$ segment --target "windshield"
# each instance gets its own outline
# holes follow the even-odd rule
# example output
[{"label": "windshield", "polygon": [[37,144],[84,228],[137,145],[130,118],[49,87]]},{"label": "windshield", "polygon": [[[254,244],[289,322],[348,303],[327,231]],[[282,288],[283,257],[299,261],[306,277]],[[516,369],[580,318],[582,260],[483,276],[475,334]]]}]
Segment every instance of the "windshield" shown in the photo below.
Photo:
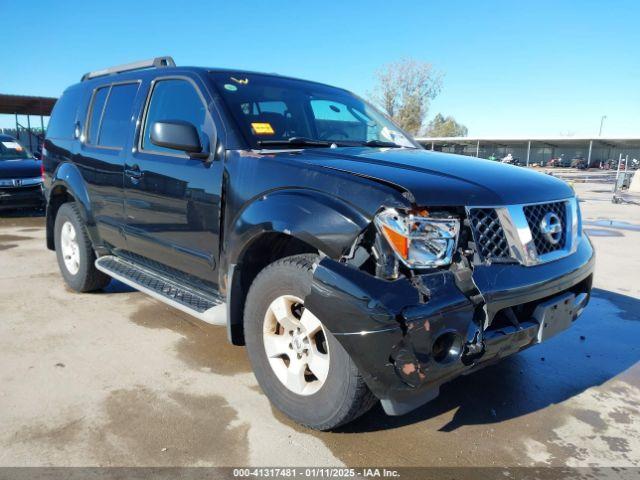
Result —
[{"label": "windshield", "polygon": [[358,146],[362,145],[419,148],[414,141],[381,113],[358,97],[344,90],[316,83],[267,75],[226,72],[213,72],[211,76],[226,105],[252,147],[267,148],[281,148],[288,143],[309,146],[327,146],[334,142],[340,146]]},{"label": "windshield", "polygon": [[4,160],[23,159],[32,158],[30,152],[25,148],[16,140],[12,137],[0,136],[0,161]]}]

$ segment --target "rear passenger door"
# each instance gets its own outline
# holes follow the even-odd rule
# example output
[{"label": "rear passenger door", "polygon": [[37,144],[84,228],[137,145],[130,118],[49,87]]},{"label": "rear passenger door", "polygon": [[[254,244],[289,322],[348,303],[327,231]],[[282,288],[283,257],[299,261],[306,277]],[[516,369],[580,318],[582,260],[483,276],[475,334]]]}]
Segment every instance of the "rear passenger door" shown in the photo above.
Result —
[{"label": "rear passenger door", "polygon": [[[220,198],[223,166],[221,159],[215,157],[216,126],[208,108],[207,91],[195,80],[189,77],[156,78],[150,85],[135,150],[127,161],[125,169],[125,185],[128,250],[148,261],[170,267],[183,273],[190,278],[196,277],[217,287],[217,270],[220,216]],[[155,145],[150,140],[151,125],[158,121],[177,121],[188,122],[196,127],[202,144],[211,154],[208,159],[191,158],[185,152]]]},{"label": "rear passenger door", "polygon": [[124,210],[123,175],[125,160],[132,141],[134,126],[134,105],[140,85],[139,80],[120,83],[109,83],[97,86],[92,91],[81,140],[81,144],[75,163],[81,171],[87,186],[93,214],[101,240],[115,250],[125,247],[124,227],[125,223]]}]

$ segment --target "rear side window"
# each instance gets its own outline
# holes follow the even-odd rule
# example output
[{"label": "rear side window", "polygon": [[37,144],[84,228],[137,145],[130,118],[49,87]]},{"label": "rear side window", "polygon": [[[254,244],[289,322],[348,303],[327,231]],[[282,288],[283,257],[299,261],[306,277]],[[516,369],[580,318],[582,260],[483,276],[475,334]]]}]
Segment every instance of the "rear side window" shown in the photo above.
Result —
[{"label": "rear side window", "polygon": [[95,91],[89,116],[88,125],[87,142],[91,144],[106,147],[123,148],[125,144],[131,123],[133,105],[139,85],[138,83],[129,83],[100,88]]},{"label": "rear side window", "polygon": [[86,142],[92,144],[97,144],[98,138],[98,131],[102,117],[106,100],[110,89],[110,87],[104,87],[95,91],[91,105],[91,112],[88,121],[87,137]]},{"label": "rear side window", "polygon": [[47,137],[51,138],[72,139],[74,135],[77,109],[82,97],[83,92],[83,88],[75,88],[67,90],[63,93],[62,97],[58,99],[53,109],[47,131]]},{"label": "rear side window", "polygon": [[150,150],[162,152],[169,152],[175,154],[176,150],[161,147],[151,143],[150,134],[152,125],[158,121],[172,121],[179,120],[188,122],[195,126],[199,133],[203,131],[207,116],[207,110],[201,98],[191,83],[184,80],[171,79],[158,81],[154,86],[146,117],[142,146],[143,150]]}]

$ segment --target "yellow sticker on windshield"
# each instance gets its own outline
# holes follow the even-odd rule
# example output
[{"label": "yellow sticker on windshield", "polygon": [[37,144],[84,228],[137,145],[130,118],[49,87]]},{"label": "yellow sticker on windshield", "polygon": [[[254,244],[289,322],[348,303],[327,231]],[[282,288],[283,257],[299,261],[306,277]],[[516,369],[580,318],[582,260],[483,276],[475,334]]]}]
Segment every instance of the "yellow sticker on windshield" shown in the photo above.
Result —
[{"label": "yellow sticker on windshield", "polygon": [[266,122],[254,122],[250,124],[255,135],[271,135],[276,134],[272,127],[270,123]]}]

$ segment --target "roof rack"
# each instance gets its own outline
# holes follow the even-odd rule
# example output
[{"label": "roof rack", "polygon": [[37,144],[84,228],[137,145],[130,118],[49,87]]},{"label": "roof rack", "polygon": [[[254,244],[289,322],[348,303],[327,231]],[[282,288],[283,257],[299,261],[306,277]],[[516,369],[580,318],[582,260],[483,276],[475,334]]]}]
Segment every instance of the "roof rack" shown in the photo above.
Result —
[{"label": "roof rack", "polygon": [[171,56],[164,56],[115,66],[100,70],[89,72],[82,76],[81,81],[85,81],[94,78],[130,71],[152,68],[176,67],[176,64]]}]

